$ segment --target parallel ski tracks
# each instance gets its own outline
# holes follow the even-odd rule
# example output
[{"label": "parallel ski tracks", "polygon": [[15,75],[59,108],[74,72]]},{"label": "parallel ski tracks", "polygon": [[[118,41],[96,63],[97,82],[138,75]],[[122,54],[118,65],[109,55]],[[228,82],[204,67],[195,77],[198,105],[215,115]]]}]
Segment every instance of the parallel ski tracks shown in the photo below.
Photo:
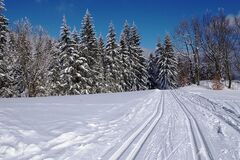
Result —
[{"label": "parallel ski tracks", "polygon": [[193,156],[194,160],[204,160],[202,159],[209,160],[213,160],[212,154],[211,153],[209,149],[205,139],[196,120],[192,114],[186,106],[178,97],[174,92],[173,90],[172,92],[171,92],[173,96],[178,103],[180,107],[184,113],[185,116],[187,121],[188,133],[191,141],[192,147]]},{"label": "parallel ski tracks", "polygon": [[[142,147],[145,143],[147,139],[154,129],[162,117],[163,116],[164,108],[164,92],[162,91],[160,100],[154,112],[151,117],[150,117],[127,139],[112,155],[109,159],[112,160],[117,160],[123,158],[126,160],[131,160],[136,158]],[[127,152],[128,152],[126,155],[124,154]]]},{"label": "parallel ski tracks", "polygon": [[[211,112],[223,122],[227,124],[231,127],[236,131],[239,133],[240,133],[240,129],[239,126],[233,123],[231,122],[233,121],[229,121],[228,118],[224,117],[226,116],[221,115],[221,113],[215,112]],[[218,106],[220,105],[216,103],[211,100],[199,95],[195,94],[192,93],[192,95],[196,96],[208,102],[208,104],[210,104],[216,111],[216,106]],[[192,99],[185,97],[194,104],[195,104],[199,106],[204,110],[208,111],[210,110],[206,108],[205,105],[201,104],[202,103],[197,103],[197,102],[192,100]],[[232,118],[234,121],[238,123],[239,121],[238,119],[234,117],[230,114],[228,116]],[[223,106],[220,106],[220,108],[223,108]]]}]

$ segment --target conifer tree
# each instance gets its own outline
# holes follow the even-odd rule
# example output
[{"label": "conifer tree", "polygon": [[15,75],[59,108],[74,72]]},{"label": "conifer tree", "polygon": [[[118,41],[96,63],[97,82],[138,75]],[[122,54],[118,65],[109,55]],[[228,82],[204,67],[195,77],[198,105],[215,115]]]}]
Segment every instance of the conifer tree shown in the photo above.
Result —
[{"label": "conifer tree", "polygon": [[130,59],[129,55],[128,48],[126,41],[126,38],[124,33],[122,33],[121,36],[120,40],[119,53],[121,57],[122,64],[120,70],[119,70],[121,74],[122,78],[121,79],[120,85],[121,84],[123,91],[129,91],[131,90],[130,75],[131,74],[129,68],[130,70]]},{"label": "conifer tree", "polygon": [[135,26],[134,22],[130,30],[130,49],[132,64],[133,71],[135,82],[134,86],[136,86],[136,90],[143,90],[147,89],[148,77],[146,61],[142,53],[143,53],[143,51],[140,46],[140,36],[138,33],[136,25]]},{"label": "conifer tree", "polygon": [[175,57],[173,47],[171,43],[171,40],[169,35],[168,34],[165,38],[165,48],[164,53],[160,56],[159,65],[159,74],[158,78],[159,84],[160,89],[173,89],[177,87],[177,61]]},{"label": "conifer tree", "polygon": [[60,58],[60,47],[59,42],[53,42],[52,45],[52,51],[50,52],[51,60],[49,67],[48,78],[49,87],[48,88],[49,95],[55,96],[60,95],[61,95],[61,85],[60,74],[62,67],[61,69]]},{"label": "conifer tree", "polygon": [[99,71],[100,73],[101,75],[102,73],[101,77],[100,82],[101,80],[101,86],[98,87],[100,91],[100,93],[106,93],[111,90],[108,88],[107,81],[107,73],[106,62],[105,64],[106,60],[106,54],[104,41],[102,36],[101,33],[98,39],[98,51],[101,56],[101,63],[100,61],[101,70]]},{"label": "conifer tree", "polygon": [[85,57],[83,57],[81,53],[76,49],[74,41],[69,30],[69,28],[66,22],[66,18],[64,16],[63,23],[61,28],[60,43],[60,58],[61,70],[60,81],[61,79],[60,86],[61,94],[64,95],[74,95],[85,94],[89,92],[91,84],[90,74],[89,76],[90,69],[88,65],[87,60]]},{"label": "conifer tree", "polygon": [[126,21],[124,25],[124,27],[121,35],[120,44],[120,55],[121,55],[124,68],[123,74],[123,78],[124,82],[123,84],[125,89],[123,90],[128,91],[132,91],[136,90],[136,85],[135,87],[136,81],[136,77],[134,73],[133,64],[133,56],[131,55],[130,40],[130,28],[128,22]]},{"label": "conifer tree", "polygon": [[156,62],[159,61],[160,58],[163,53],[164,55],[164,47],[161,42],[159,38],[158,40],[157,45],[155,52],[155,60]]},{"label": "conifer tree", "polygon": [[106,66],[105,59],[106,53],[104,52],[106,52],[105,48],[105,44],[102,36],[101,33],[98,39],[98,50],[101,56],[101,64],[102,62],[103,72],[102,70],[104,79],[105,81],[106,75]]},{"label": "conifer tree", "polygon": [[148,69],[147,67],[148,73],[148,88],[151,89],[156,89],[157,87],[157,64],[155,60],[156,60],[156,56],[155,58],[154,54],[151,53],[148,60]]},{"label": "conifer tree", "polygon": [[62,95],[66,95],[69,94],[69,91],[71,87],[71,78],[70,71],[73,59],[71,46],[70,46],[72,42],[71,41],[71,35],[70,30],[68,26],[66,21],[66,17],[64,16],[63,18],[63,22],[61,28],[60,38],[59,45],[60,53],[59,57],[60,59],[59,61],[61,65],[60,78],[60,85],[58,86],[60,91],[61,96]]},{"label": "conifer tree", "polygon": [[78,32],[77,31],[76,27],[75,26],[71,34],[73,41],[74,45],[78,47],[76,48],[77,50],[80,44],[80,37]]},{"label": "conifer tree", "polygon": [[96,39],[93,22],[92,23],[92,18],[90,12],[87,10],[82,22],[80,37],[81,43],[80,41],[81,46],[81,50],[84,56],[85,57],[90,68],[91,69],[89,73],[91,76],[91,84],[90,93],[98,93],[99,91],[98,86],[102,85],[101,84],[102,75],[100,71],[102,66],[100,65],[101,61],[101,56],[98,51],[97,39]]},{"label": "conifer tree", "polygon": [[3,13],[6,9],[5,8],[4,0],[0,0],[0,51],[4,52],[3,51],[6,45],[7,41],[8,25],[8,20],[3,14]]},{"label": "conifer tree", "polygon": [[111,23],[109,26],[109,32],[107,36],[106,53],[106,61],[105,61],[107,69],[107,76],[106,74],[107,82],[110,87],[112,92],[122,91],[120,83],[121,79],[121,75],[119,72],[119,71],[121,64],[121,60],[118,49],[118,46],[116,42],[116,35],[113,24]]},{"label": "conifer tree", "polygon": [[155,56],[153,60],[154,67],[154,71],[152,72],[154,72],[155,86],[156,84],[155,88],[159,88],[160,84],[158,76],[159,76],[161,68],[159,67],[161,67],[159,62],[161,58],[165,53],[165,49],[160,40],[161,39],[158,39],[156,48],[155,52]]},{"label": "conifer tree", "polygon": [[[75,83],[74,87],[79,93],[77,94],[86,94],[90,93],[90,91],[92,84],[91,74],[91,70],[89,66],[86,58],[81,50],[80,39],[79,33],[77,31],[75,27],[74,28],[71,35],[72,43],[72,47],[73,47],[75,52],[74,57],[74,61],[73,66],[74,64],[75,71],[73,74],[74,79]],[[101,83],[98,85],[101,86]]]},{"label": "conifer tree", "polygon": [[8,39],[8,22],[7,18],[3,15],[3,13],[5,10],[5,6],[3,2],[3,0],[0,0],[0,96],[3,97],[12,97],[13,95],[12,86],[13,78],[10,73],[11,68],[10,63],[10,56],[8,52],[8,47],[7,43]]}]

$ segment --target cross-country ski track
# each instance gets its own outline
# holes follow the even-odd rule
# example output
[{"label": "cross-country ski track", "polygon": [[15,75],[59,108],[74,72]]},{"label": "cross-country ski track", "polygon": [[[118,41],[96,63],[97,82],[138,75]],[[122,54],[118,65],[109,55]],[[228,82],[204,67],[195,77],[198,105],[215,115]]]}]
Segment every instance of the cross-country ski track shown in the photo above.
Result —
[{"label": "cross-country ski track", "polygon": [[89,159],[130,160],[134,159],[139,160],[227,160],[240,160],[240,91],[212,91],[196,87],[188,87],[170,91],[162,91],[158,90],[128,93],[110,94],[83,96],[42,98],[30,99],[2,99],[0,103],[0,159],[8,160],[19,159],[45,160],[62,159]]}]

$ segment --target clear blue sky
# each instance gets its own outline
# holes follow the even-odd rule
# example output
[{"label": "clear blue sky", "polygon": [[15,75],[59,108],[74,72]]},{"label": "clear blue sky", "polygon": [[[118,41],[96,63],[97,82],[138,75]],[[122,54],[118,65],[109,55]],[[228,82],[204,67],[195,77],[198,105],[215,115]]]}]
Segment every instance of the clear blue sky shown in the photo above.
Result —
[{"label": "clear blue sky", "polygon": [[94,19],[97,34],[101,33],[105,36],[108,29],[108,25],[111,20],[114,24],[119,37],[124,21],[127,20],[130,24],[133,20],[138,27],[142,38],[142,46],[149,49],[155,48],[156,41],[158,37],[163,38],[166,33],[173,33],[176,26],[182,19],[188,18],[194,15],[202,15],[207,9],[214,13],[218,11],[218,8],[224,8],[227,14],[240,14],[240,0],[5,0],[7,11],[5,14],[12,23],[17,20],[24,17],[28,17],[33,25],[42,25],[48,32],[52,36],[58,38],[60,26],[62,22],[62,16],[66,15],[68,22],[71,27],[76,26],[80,30],[81,21],[86,9],[89,9]]}]

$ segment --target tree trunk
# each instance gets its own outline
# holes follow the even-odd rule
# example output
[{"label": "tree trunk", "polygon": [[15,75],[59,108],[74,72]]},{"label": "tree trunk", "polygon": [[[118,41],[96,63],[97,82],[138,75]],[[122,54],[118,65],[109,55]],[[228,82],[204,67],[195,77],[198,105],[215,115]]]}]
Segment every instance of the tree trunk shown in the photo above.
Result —
[{"label": "tree trunk", "polygon": [[185,42],[185,44],[187,51],[188,56],[189,68],[189,72],[190,76],[189,74],[190,81],[194,84],[196,84],[193,71],[193,66],[192,61],[190,56],[188,44]]},{"label": "tree trunk", "polygon": [[194,61],[195,75],[194,74],[195,78],[195,83],[198,85],[200,85],[200,66],[199,68],[200,64],[199,60],[200,61],[199,55],[197,49],[193,52],[195,52],[194,55]]},{"label": "tree trunk", "polygon": [[200,84],[200,59],[198,51],[196,53],[196,61],[197,59],[196,64],[197,67],[196,68],[196,79],[198,87]]},{"label": "tree trunk", "polygon": [[219,77],[219,81],[220,81],[222,77],[221,73],[220,64],[217,59],[215,62],[216,76]]},{"label": "tree trunk", "polygon": [[227,78],[229,82],[228,83],[228,88],[230,89],[232,86],[232,78],[231,71],[231,67],[227,58],[225,59],[226,71]]}]

